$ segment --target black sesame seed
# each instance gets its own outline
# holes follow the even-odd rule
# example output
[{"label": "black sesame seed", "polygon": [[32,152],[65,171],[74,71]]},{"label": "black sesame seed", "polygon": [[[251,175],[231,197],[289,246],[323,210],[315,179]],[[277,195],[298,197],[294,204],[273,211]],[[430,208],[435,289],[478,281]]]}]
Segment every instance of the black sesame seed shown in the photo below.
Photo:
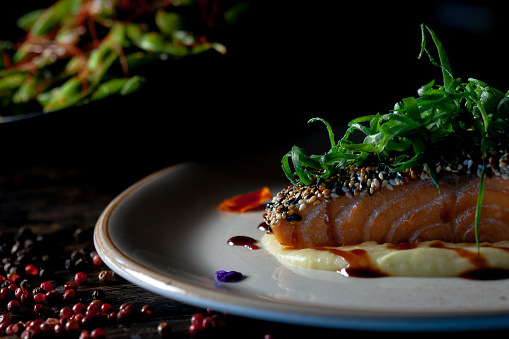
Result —
[{"label": "black sesame seed", "polygon": [[295,205],[295,203],[299,200],[296,198],[291,198],[293,199],[289,199],[287,202],[288,205]]},{"label": "black sesame seed", "polygon": [[285,219],[285,221],[289,222],[294,221],[302,221],[302,217],[298,215],[294,214],[293,215],[287,216]]}]

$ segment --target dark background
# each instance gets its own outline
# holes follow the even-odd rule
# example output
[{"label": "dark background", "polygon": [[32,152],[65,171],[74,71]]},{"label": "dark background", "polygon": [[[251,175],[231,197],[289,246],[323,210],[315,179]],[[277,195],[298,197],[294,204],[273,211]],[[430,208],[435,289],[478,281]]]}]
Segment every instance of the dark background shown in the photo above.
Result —
[{"label": "dark background", "polygon": [[[299,141],[299,136],[320,133],[316,144],[328,141],[322,124],[306,124],[308,119],[317,116],[327,119],[338,129],[355,116],[388,112],[400,98],[416,95],[418,87],[434,79],[441,84],[441,72],[425,58],[418,60],[421,40],[420,24],[425,23],[433,29],[441,40],[449,56],[454,76],[464,79],[475,77],[505,92],[508,88],[506,43],[509,30],[505,1],[426,1],[386,2],[288,1],[255,1],[234,27],[223,27],[216,37],[228,47],[227,56],[210,53],[177,61],[154,65],[145,71],[151,80],[144,90],[128,97],[113,99],[17,122],[0,124],[0,138],[4,162],[21,166],[48,165],[84,166],[109,177],[126,175],[126,181],[137,179],[159,168],[181,161],[221,161],[242,155],[284,152]],[[32,6],[32,2],[14,10],[0,12],[2,27],[0,38],[7,39],[16,32],[13,21]]]}]

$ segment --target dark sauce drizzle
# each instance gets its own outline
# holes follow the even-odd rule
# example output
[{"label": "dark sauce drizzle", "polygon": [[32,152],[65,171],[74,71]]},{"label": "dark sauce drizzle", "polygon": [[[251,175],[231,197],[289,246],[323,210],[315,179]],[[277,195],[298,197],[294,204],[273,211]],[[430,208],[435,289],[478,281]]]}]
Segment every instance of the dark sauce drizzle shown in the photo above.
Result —
[{"label": "dark sauce drizzle", "polygon": [[258,245],[255,245],[256,240],[250,237],[246,236],[234,236],[228,240],[228,244],[232,246],[243,246],[251,250],[256,250],[260,248]]},{"label": "dark sauce drizzle", "polygon": [[[347,277],[370,278],[386,277],[390,276],[378,269],[372,262],[367,252],[361,249],[357,249],[348,251],[328,248],[315,248],[318,250],[326,251],[342,257],[349,263],[349,266],[337,272]],[[441,248],[454,251],[460,256],[467,259],[475,267],[471,270],[463,273],[457,277],[472,280],[497,280],[509,278],[509,270],[493,268],[489,266],[485,258],[480,254],[476,253],[460,248],[454,248],[448,247],[441,241],[431,242],[430,247],[437,248]],[[418,244],[387,244],[387,248],[398,250],[408,250],[418,247]],[[499,249],[509,251],[509,249],[503,248]]]}]

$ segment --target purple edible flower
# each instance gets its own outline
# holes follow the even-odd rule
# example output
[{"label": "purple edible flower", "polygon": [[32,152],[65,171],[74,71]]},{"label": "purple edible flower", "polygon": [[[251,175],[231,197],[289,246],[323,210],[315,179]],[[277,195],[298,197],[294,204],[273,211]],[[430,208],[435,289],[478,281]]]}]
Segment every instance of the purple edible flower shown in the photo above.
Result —
[{"label": "purple edible flower", "polygon": [[236,282],[241,281],[243,277],[242,273],[235,271],[229,271],[221,270],[216,272],[216,279],[221,282]]}]

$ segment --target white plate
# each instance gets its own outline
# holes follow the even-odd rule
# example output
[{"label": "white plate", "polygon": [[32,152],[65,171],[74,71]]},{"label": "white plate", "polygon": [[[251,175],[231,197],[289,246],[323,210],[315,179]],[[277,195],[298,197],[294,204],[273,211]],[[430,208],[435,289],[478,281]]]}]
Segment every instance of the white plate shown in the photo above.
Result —
[{"label": "white plate", "polygon": [[[217,211],[218,204],[226,198],[269,186],[274,194],[288,183],[277,175],[273,176],[266,169],[250,166],[243,168],[221,167],[192,164],[183,164],[159,171],[135,184],[112,201],[98,220],[94,236],[97,251],[108,266],[124,278],[148,290],[175,300],[197,306],[253,318],[305,325],[338,328],[384,331],[440,331],[501,329],[509,327],[509,279],[492,281],[476,281],[457,278],[411,278],[391,277],[366,279],[344,277],[333,272],[289,268],[281,265],[265,249],[251,250],[244,247],[227,245],[227,240],[233,236],[242,235],[260,239],[263,234],[258,228],[263,212],[236,214]],[[235,270],[244,273],[245,279],[236,283],[213,283],[217,270]]]}]

